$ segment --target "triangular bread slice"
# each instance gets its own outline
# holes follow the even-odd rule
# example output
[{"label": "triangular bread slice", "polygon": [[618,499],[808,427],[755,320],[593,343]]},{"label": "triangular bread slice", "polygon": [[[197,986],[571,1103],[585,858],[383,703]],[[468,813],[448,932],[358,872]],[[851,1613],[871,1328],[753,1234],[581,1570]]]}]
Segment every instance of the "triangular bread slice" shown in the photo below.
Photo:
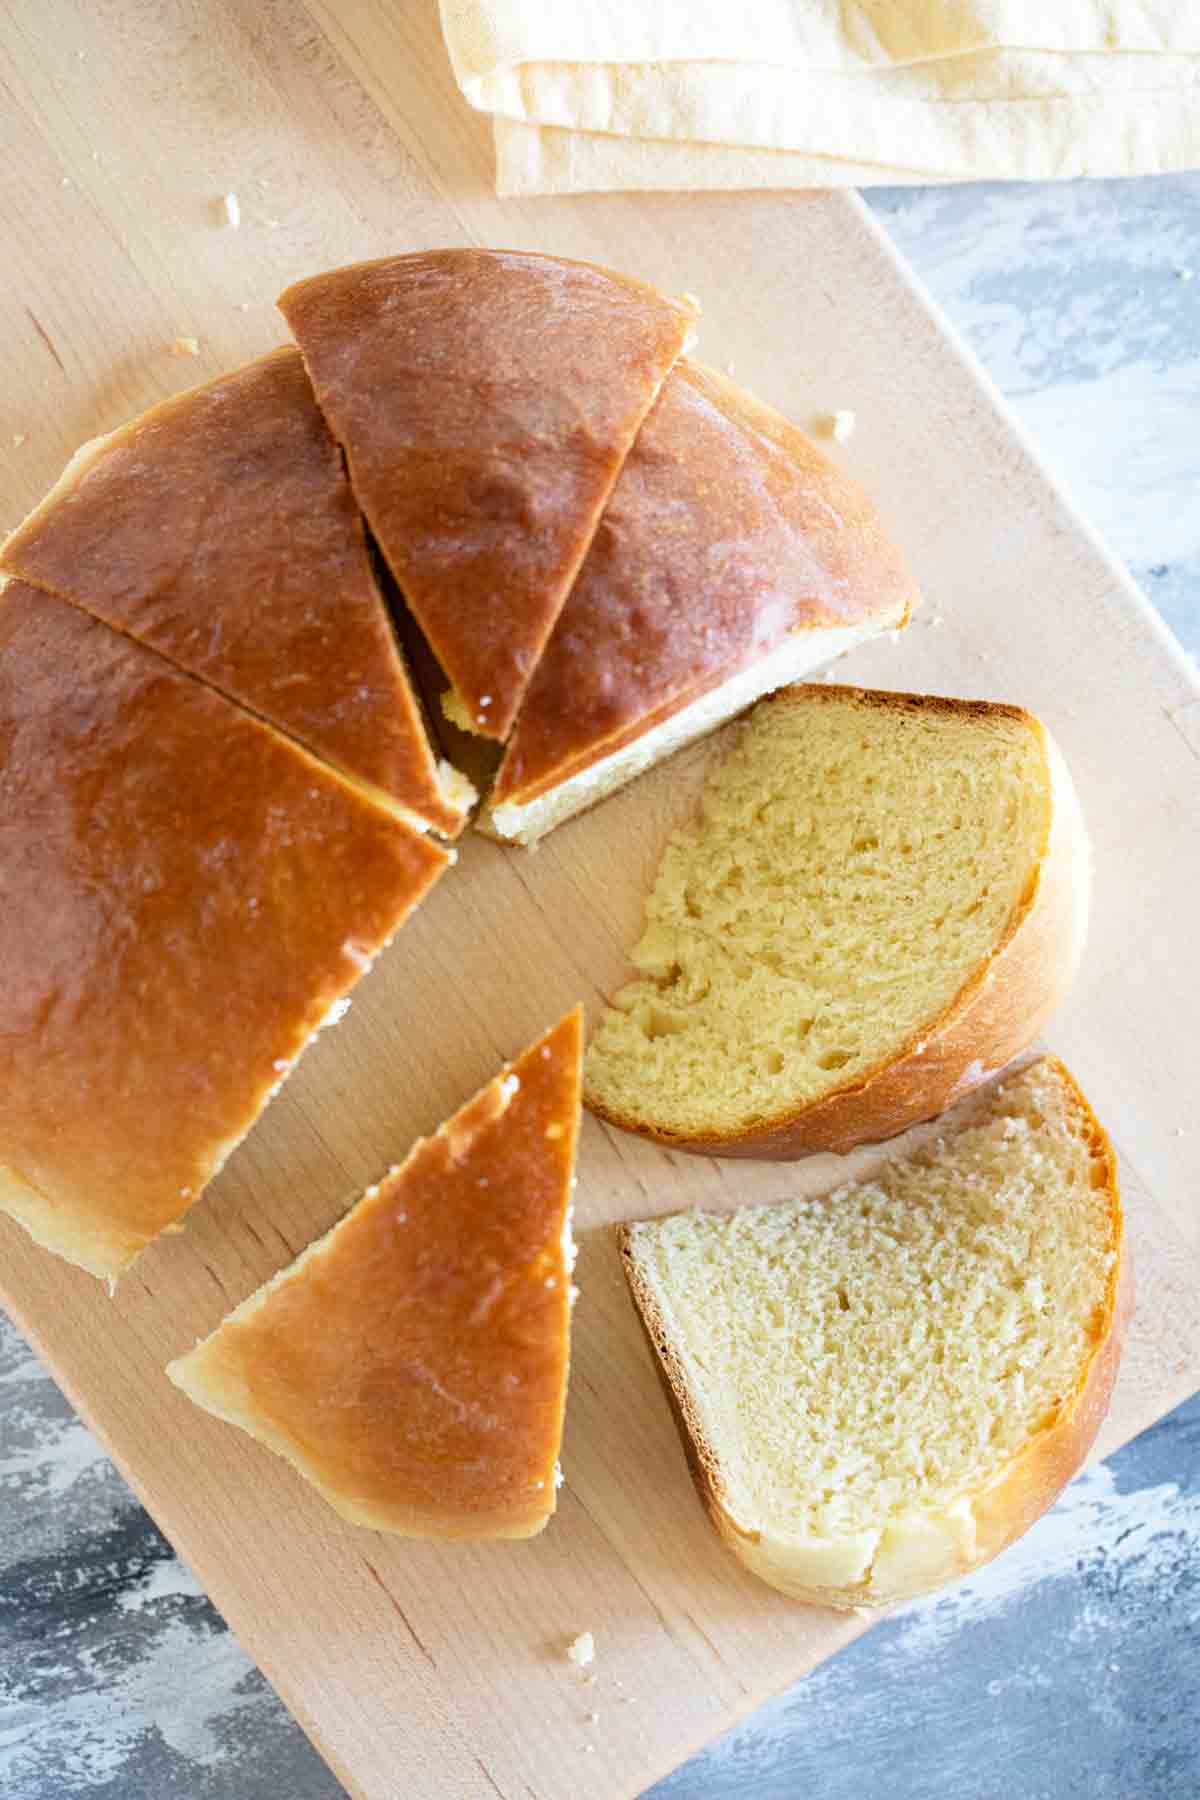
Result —
[{"label": "triangular bread slice", "polygon": [[619,992],[594,1033],[585,1071],[585,1101],[602,1118],[683,1149],[781,1159],[886,1137],[941,1110],[1028,1047],[1070,984],[1082,950],[1090,889],[1090,852],[1078,802],[1063,758],[1042,723],[1015,706],[816,685],[789,688],[760,702],[708,776],[694,820],[668,840],[646,908],[646,929],[631,956],[641,976]]},{"label": "triangular bread slice", "polygon": [[581,1014],[576,1008],[365,1193],[342,1221],[223,1321],[214,1333],[168,1367],[169,1376],[194,1402],[243,1429],[291,1462],[340,1514],[357,1524],[410,1536],[518,1538],[539,1532],[553,1512],[568,1367],[573,1169],[580,1110]]},{"label": "triangular bread slice", "polygon": [[435,760],[371,565],[363,525],[346,478],[342,457],[317,407],[298,352],[290,345],[203,386],[174,397],[78,451],[56,485],[0,549],[0,570],[62,596],[212,685],[353,778],[368,784],[385,803],[450,836],[462,829],[474,795],[455,773]]},{"label": "triangular bread slice", "polygon": [[0,811],[4,832],[0,1000],[0,1202],[41,1244],[98,1275],[115,1279],[157,1234],[180,1219],[255,1121],[312,1038],[443,871],[450,855],[271,729],[150,651],[41,589],[11,582],[0,596]]},{"label": "triangular bread slice", "polygon": [[620,1237],[629,1282],[666,1382],[698,1490],[723,1539],[749,1569],[790,1596],[824,1606],[882,1605],[921,1594],[988,1561],[1036,1521],[1083,1462],[1108,1407],[1132,1299],[1113,1150],[1070,1074],[1055,1058],[1043,1058],[966,1103],[924,1146],[887,1164],[878,1176],[825,1197],[716,1215],[693,1212],[624,1227]]},{"label": "triangular bread slice", "polygon": [[450,681],[462,713],[482,737],[505,738],[628,451],[668,371],[690,339],[696,308],[631,278],[581,262],[508,251],[461,249],[411,254],[334,270],[289,287],[279,303],[304,355],[319,402],[346,452],[351,482],[384,556]]},{"label": "triangular bread slice", "polygon": [[749,705],[874,635],[904,625],[917,596],[914,580],[864,492],[787,420],[712,370],[685,360],[670,374],[630,453],[581,570],[531,682],[490,798],[482,827],[492,835],[528,843]]}]

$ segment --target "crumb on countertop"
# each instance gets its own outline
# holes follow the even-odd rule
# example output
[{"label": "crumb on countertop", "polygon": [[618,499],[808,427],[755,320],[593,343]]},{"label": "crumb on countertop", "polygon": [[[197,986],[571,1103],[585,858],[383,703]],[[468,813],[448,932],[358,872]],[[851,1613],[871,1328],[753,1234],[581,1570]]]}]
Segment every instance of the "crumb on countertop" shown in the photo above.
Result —
[{"label": "crumb on countertop", "polygon": [[23,432],[13,433],[11,441],[13,448],[17,449],[23,446],[27,438],[27,434]]},{"label": "crumb on countertop", "polygon": [[227,227],[235,229],[240,226],[241,218],[241,210],[239,198],[235,192],[229,191],[222,198],[220,204],[223,222]]},{"label": "crumb on countertop", "polygon": [[839,442],[845,442],[853,435],[857,424],[857,415],[852,409],[838,409],[819,416],[817,423],[821,435],[832,438]]},{"label": "crumb on countertop", "polygon": [[576,1666],[583,1667],[589,1665],[594,1661],[595,1653],[594,1634],[590,1631],[585,1631],[577,1636],[566,1648],[566,1658]]},{"label": "crumb on countertop", "polygon": [[175,338],[170,347],[172,354],[181,357],[200,357],[200,342],[196,337],[180,335]]}]

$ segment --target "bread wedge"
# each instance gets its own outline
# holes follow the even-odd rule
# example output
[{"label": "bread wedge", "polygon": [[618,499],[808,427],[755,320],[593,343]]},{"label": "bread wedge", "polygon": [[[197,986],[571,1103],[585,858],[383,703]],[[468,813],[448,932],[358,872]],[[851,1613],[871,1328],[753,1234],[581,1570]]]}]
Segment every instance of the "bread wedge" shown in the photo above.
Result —
[{"label": "bread wedge", "polygon": [[16,581],[0,592],[0,810],[4,833],[0,946],[0,1203],[39,1243],[101,1277],[115,1279],[160,1232],[180,1220],[255,1121],[312,1039],[448,865],[450,854],[241,709],[63,600]]},{"label": "bread wedge", "polygon": [[747,1568],[797,1600],[839,1607],[878,1606],[920,1595],[987,1562],[1035,1522],[1081,1465],[1095,1437],[1113,1389],[1132,1295],[1113,1150],[1070,1074],[1047,1056],[965,1103],[926,1145],[886,1165],[878,1177],[819,1199],[743,1210],[730,1216],[690,1213],[622,1227],[621,1245],[630,1286],[665,1379],[698,1490],[721,1536]]},{"label": "bread wedge", "polygon": [[351,494],[342,459],[316,404],[298,351],[285,347],[212,382],[173,397],[78,451],[53,489],[0,548],[0,571],[59,595],[144,644],[263,718],[420,826],[454,836],[464,825],[475,794],[450,766],[437,763],[374,575],[360,515]]},{"label": "bread wedge", "polygon": [[682,1149],[782,1159],[883,1138],[938,1112],[1027,1048],[1069,986],[1083,946],[1090,884],[1089,850],[1079,805],[1064,761],[1043,724],[1017,707],[817,685],[790,688],[760,703],[707,780],[695,820],[669,840],[647,905],[645,932],[631,955],[640,976],[618,993],[593,1035],[585,1068],[585,1101],[602,1119]]},{"label": "bread wedge", "polygon": [[357,1524],[410,1536],[523,1538],[541,1530],[554,1510],[569,1348],[572,1174],[580,1111],[581,1014],[576,1008],[367,1192],[335,1228],[227,1317],[212,1335],[168,1367],[168,1375],[194,1402],[243,1429],[292,1463],[339,1513]]},{"label": "bread wedge", "polygon": [[584,263],[520,252],[455,248],[411,254],[330,271],[289,287],[278,302],[302,352],[319,402],[346,453],[351,483],[393,574],[455,691],[462,714],[483,737],[504,739],[640,424],[666,375],[692,335],[695,303],[666,297],[644,282]]},{"label": "bread wedge", "polygon": [[685,359],[669,375],[633,446],[582,567],[533,677],[481,822],[488,834],[527,844],[751,704],[882,631],[904,625],[917,598],[915,582],[865,493],[790,422],[713,370]]}]

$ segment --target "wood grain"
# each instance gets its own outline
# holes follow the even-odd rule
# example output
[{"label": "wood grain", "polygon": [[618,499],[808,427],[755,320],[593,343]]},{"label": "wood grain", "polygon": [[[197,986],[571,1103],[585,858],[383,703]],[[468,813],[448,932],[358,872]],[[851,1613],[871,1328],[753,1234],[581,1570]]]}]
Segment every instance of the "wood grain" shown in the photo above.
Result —
[{"label": "wood grain", "polygon": [[[48,31],[42,8],[27,0],[0,8],[0,218],[7,258],[0,298],[0,524],[16,523],[78,442],[159,398],[283,341],[272,298],[289,280],[352,257],[473,241],[597,258],[705,300],[700,353],[799,419],[849,406],[860,424],[844,455],[912,554],[928,605],[901,645],[857,653],[846,673],[861,682],[1017,700],[1046,717],[1072,763],[1095,838],[1097,903],[1084,974],[1050,1035],[1118,1142],[1139,1279],[1140,1305],[1102,1450],[1109,1450],[1200,1384],[1194,1136],[1200,1057],[1188,1013],[1198,985],[1200,697],[1173,642],[1055,488],[852,198],[772,195],[499,202],[489,191],[489,130],[453,90],[431,1],[63,0]],[[760,1168],[676,1158],[589,1122],[581,1149],[579,1302],[560,1514],[531,1544],[443,1546],[392,1541],[342,1524],[281,1462],[187,1405],[161,1367],[338,1216],[347,1200],[577,997],[594,1006],[617,981],[663,835],[690,804],[710,749],[702,746],[526,854],[478,840],[364,985],[345,1024],[323,1036],[180,1235],[153,1248],[110,1302],[99,1285],[35,1250],[11,1223],[0,1223],[0,1286],[5,1302],[350,1790],[368,1797],[630,1795],[855,1633],[859,1623],[792,1606],[739,1570],[703,1520],[627,1299],[607,1224],[689,1203],[723,1207],[827,1187],[876,1156]],[[565,1642],[585,1628],[598,1640],[594,1683],[564,1661]],[[241,230],[219,227],[215,202],[228,190],[241,197]],[[178,335],[200,339],[199,360],[171,355]]]}]

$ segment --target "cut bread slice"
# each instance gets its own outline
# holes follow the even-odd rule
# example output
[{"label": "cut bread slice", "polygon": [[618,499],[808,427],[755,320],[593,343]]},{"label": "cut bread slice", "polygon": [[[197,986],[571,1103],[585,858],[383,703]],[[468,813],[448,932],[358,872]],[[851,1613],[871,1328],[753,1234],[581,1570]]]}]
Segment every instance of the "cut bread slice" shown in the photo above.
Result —
[{"label": "cut bread slice", "polygon": [[690,301],[669,299],[645,283],[584,263],[514,252],[462,248],[407,255],[331,271],[293,285],[279,300],[332,429],[345,448],[352,484],[381,549],[476,733],[503,740],[584,555],[627,452],[665,376],[689,340],[697,309]]},{"label": "cut bread slice", "polygon": [[1043,1058],[965,1103],[929,1144],[888,1164],[876,1178],[821,1199],[746,1209],[731,1216],[690,1213],[623,1227],[620,1241],[630,1285],[664,1375],[698,1490],[723,1539],[751,1571],[798,1600],[841,1607],[882,1605],[921,1594],[988,1561],[1036,1521],[1083,1462],[1108,1406],[1132,1298],[1113,1151],[1071,1076],[1055,1058]]},{"label": "cut bread slice", "polygon": [[368,1192],[336,1227],[226,1318],[213,1334],[167,1369],[171,1379],[198,1404],[241,1428],[289,1460],[340,1514],[358,1524],[411,1536],[516,1538],[536,1534],[554,1511],[569,1349],[572,1174],[580,1113],[581,1014],[576,1008]]},{"label": "cut bread slice", "polygon": [[791,688],[761,702],[707,780],[695,821],[669,839],[646,910],[646,930],[631,956],[641,975],[618,994],[593,1035],[585,1071],[585,1101],[603,1119],[684,1149],[777,1158],[849,1148],[932,1116],[1029,1045],[1069,985],[1082,950],[1090,884],[1089,850],[1077,799],[1063,759],[1041,723],[1017,707],[814,685]]},{"label": "cut bread slice", "polygon": [[903,626],[916,599],[915,584],[866,495],[787,420],[711,370],[685,360],[674,369],[642,427],[528,690],[481,825],[492,835],[528,843],[754,702],[883,630]]},{"label": "cut bread slice", "polygon": [[0,935],[0,1202],[41,1244],[100,1276],[116,1278],[157,1234],[182,1217],[262,1111],[303,1050],[448,864],[449,855],[287,740],[152,652],[40,589],[13,581],[0,597],[0,814],[3,818],[3,931]]},{"label": "cut bread slice", "polygon": [[62,596],[207,682],[373,791],[382,803],[449,836],[462,829],[475,794],[453,769],[435,760],[371,566],[362,521],[351,494],[341,455],[318,410],[298,351],[286,347],[206,385],[174,397],[77,452],[57,484],[0,550],[0,570]]}]

